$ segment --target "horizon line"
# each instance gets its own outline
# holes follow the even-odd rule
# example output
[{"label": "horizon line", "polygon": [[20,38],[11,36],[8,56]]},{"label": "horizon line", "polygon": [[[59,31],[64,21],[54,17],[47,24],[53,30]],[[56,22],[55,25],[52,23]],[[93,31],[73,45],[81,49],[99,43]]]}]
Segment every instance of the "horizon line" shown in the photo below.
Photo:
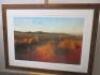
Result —
[{"label": "horizon line", "polygon": [[58,32],[51,32],[39,31],[20,31],[14,30],[15,33],[15,31],[18,32],[32,32],[30,33],[34,32],[38,32],[47,33],[51,33],[62,34],[66,34],[73,35],[82,36],[82,32],[81,34],[74,34],[70,33]]}]

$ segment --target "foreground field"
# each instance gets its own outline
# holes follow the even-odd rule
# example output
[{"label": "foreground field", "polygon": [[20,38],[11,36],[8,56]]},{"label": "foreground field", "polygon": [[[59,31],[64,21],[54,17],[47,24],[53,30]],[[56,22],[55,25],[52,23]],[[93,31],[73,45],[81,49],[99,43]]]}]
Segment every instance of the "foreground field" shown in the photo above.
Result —
[{"label": "foreground field", "polygon": [[59,63],[76,64],[80,64],[81,51],[82,41],[82,36],[68,35],[69,34],[59,33],[50,33],[38,31],[39,32],[21,32],[15,31],[15,56],[16,54],[15,58],[19,60],[23,60],[36,61],[48,62]]}]

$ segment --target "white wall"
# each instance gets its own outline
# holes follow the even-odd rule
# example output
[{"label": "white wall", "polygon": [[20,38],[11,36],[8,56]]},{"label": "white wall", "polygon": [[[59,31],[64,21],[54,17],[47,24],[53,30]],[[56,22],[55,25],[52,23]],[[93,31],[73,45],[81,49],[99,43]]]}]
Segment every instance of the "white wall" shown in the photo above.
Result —
[{"label": "white wall", "polygon": [[[1,12],[2,12],[1,9],[1,5],[0,7],[0,71],[8,72],[21,73],[27,74],[25,73],[29,74],[30,72],[19,71],[15,70],[6,70],[5,67],[4,53],[3,42],[3,33],[2,29],[3,31],[2,27],[3,27],[2,23],[2,19],[1,15],[2,17]],[[95,60],[94,64],[93,75],[100,75],[100,70],[99,72],[100,68],[100,63],[99,65],[100,61],[100,58],[99,60],[100,54],[100,46],[99,48],[100,42],[100,24],[99,22],[98,33],[97,44],[96,49]],[[44,0],[3,0],[3,3],[6,4],[28,4],[26,3],[31,4],[38,4],[36,3],[40,4],[43,4],[44,2]],[[67,3],[65,4],[72,3],[100,3],[100,0],[49,0],[49,3]]]},{"label": "white wall", "polygon": [[100,0],[49,0],[49,3],[98,3],[99,2],[100,4]]},{"label": "white wall", "polygon": [[4,0],[3,3],[5,3],[9,4],[7,3],[12,4],[18,4],[16,3],[20,4],[23,4],[28,3],[33,4],[44,3],[44,0]]}]

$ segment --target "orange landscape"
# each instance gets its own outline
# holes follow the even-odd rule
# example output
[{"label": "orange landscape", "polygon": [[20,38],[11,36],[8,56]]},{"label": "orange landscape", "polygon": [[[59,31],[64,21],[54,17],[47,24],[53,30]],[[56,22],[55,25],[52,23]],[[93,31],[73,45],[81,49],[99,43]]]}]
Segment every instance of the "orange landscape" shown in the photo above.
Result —
[{"label": "orange landscape", "polygon": [[19,60],[23,60],[36,61],[47,62],[58,63],[73,64],[80,64],[81,53],[82,43],[82,36],[76,35],[78,36],[74,35],[71,35],[63,33],[51,33],[38,31],[36,32],[24,32],[16,31],[14,32],[15,38],[15,58]]}]

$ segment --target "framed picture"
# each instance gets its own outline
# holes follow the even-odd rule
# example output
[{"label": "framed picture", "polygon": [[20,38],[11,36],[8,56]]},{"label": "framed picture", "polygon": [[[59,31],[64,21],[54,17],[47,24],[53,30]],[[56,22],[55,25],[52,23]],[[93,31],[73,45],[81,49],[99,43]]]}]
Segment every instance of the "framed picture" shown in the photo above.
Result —
[{"label": "framed picture", "polygon": [[87,5],[20,5],[5,5],[7,4],[3,5],[3,21],[4,41],[5,53],[6,63],[6,67],[9,68],[26,69],[33,70],[33,69],[46,71],[53,72],[69,73],[78,75],[91,75],[93,59],[96,41],[97,28],[98,24],[98,17],[99,13],[98,9],[95,8]]}]

